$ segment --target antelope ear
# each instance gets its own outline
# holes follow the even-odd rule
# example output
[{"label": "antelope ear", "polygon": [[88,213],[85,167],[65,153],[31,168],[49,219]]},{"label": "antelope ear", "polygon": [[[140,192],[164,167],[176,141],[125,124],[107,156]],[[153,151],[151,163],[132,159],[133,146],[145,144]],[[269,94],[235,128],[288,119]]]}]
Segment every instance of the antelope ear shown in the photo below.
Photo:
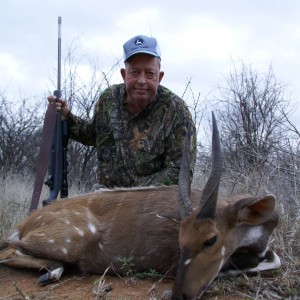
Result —
[{"label": "antelope ear", "polygon": [[242,199],[234,204],[234,208],[236,209],[237,215],[237,221],[239,222],[251,224],[256,225],[260,224],[264,222],[271,216],[274,211],[275,207],[275,198],[272,196],[268,196],[259,199],[255,198],[246,198]]}]

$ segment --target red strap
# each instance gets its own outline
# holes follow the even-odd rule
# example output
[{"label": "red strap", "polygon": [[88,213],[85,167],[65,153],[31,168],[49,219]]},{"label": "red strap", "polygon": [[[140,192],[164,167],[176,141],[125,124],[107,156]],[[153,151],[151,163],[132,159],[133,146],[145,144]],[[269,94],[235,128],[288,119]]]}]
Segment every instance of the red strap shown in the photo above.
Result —
[{"label": "red strap", "polygon": [[37,209],[41,192],[43,186],[48,164],[49,156],[51,149],[54,134],[55,130],[56,120],[57,113],[55,104],[49,104],[46,112],[43,127],[39,153],[37,161],[37,167],[35,180],[30,209],[28,210],[31,212]]}]

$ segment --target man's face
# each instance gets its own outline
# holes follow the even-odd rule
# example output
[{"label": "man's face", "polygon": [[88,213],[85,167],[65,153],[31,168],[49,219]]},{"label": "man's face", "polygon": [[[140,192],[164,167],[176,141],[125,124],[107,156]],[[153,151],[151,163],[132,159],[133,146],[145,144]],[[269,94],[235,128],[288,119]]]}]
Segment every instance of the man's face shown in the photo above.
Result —
[{"label": "man's face", "polygon": [[149,103],[153,101],[156,95],[158,87],[162,78],[164,73],[160,71],[160,64],[159,59],[147,54],[137,54],[130,58],[125,64],[125,69],[121,69],[121,74],[124,81],[126,87],[127,97],[127,101],[129,105],[133,105],[138,107],[142,109],[146,107]]}]

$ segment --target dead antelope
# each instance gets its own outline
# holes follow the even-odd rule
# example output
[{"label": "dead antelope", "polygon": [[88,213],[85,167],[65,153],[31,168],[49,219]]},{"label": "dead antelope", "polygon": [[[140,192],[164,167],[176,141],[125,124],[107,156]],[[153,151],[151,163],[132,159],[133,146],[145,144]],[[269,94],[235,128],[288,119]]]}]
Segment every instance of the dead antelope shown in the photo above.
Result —
[{"label": "dead antelope", "polygon": [[92,273],[102,273],[110,266],[109,273],[114,274],[122,274],[122,258],[131,259],[135,269],[139,271],[154,269],[161,273],[176,276],[172,294],[173,299],[199,299],[207,286],[218,274],[221,269],[235,268],[239,269],[262,270],[280,267],[280,261],[277,255],[268,249],[269,238],[278,221],[278,216],[274,209],[276,200],[271,196],[260,198],[249,196],[235,196],[217,201],[221,172],[221,153],[217,126],[213,115],[212,162],[212,172],[202,193],[196,190],[190,190],[189,165],[189,137],[186,142],[178,186],[123,189],[95,192],[59,201],[33,212],[17,227],[7,239],[0,242],[0,259],[6,266],[42,269],[47,270],[46,276],[40,276],[40,283],[44,283],[54,278],[59,278],[63,269],[63,264],[78,265],[82,271]]}]

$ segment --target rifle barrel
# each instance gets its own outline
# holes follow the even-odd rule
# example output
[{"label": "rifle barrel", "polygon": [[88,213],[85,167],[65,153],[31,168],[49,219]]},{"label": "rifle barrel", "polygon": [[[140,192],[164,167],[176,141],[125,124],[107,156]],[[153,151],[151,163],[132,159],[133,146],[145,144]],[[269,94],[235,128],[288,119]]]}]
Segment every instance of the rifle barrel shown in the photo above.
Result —
[{"label": "rifle barrel", "polygon": [[57,88],[59,99],[61,96],[61,32],[62,18],[60,17],[58,17],[58,59],[57,76]]}]

